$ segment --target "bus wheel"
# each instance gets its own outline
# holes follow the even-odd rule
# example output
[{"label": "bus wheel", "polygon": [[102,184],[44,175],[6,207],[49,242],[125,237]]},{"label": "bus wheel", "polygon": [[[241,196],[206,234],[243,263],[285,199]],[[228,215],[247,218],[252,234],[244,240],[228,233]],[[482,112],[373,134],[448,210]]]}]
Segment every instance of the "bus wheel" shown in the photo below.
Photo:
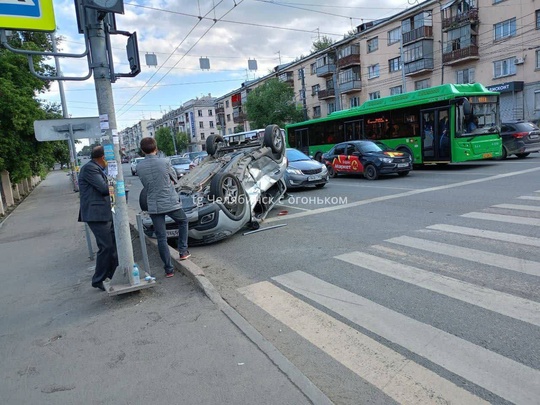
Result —
[{"label": "bus wheel", "polygon": [[375,180],[378,178],[378,174],[377,170],[374,165],[370,164],[366,166],[365,165],[364,171],[363,173],[365,178],[368,180]]},{"label": "bus wheel", "polygon": [[317,152],[315,155],[314,159],[319,162],[322,162],[322,154],[321,152]]},{"label": "bus wheel", "polygon": [[327,167],[328,173],[331,178],[335,178],[337,177],[337,173],[331,165],[328,165]]}]

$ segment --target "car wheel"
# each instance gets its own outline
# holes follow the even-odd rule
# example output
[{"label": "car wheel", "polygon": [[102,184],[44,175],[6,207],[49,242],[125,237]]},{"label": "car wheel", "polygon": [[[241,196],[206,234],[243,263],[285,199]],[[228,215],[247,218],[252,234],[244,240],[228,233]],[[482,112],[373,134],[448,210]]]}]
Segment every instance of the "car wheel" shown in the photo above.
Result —
[{"label": "car wheel", "polygon": [[369,180],[376,180],[378,177],[378,172],[375,166],[371,164],[365,166],[363,174],[366,179]]},{"label": "car wheel", "polygon": [[140,208],[142,211],[146,211],[148,210],[147,197],[147,191],[144,187],[140,192],[139,197],[139,204]]},{"label": "car wheel", "polygon": [[218,173],[213,178],[210,184],[210,194],[215,200],[220,202],[226,210],[231,219],[238,220],[243,217],[246,207],[247,199],[242,185],[239,179],[235,176],[229,173]]},{"label": "car wheel", "polygon": [[266,127],[263,141],[263,145],[271,148],[272,152],[276,154],[281,154],[284,149],[284,143],[280,128],[276,125],[270,125]]},{"label": "car wheel", "polygon": [[503,145],[502,152],[502,156],[501,154],[500,160],[502,160],[506,159],[508,155],[507,152],[506,148]]},{"label": "car wheel", "polygon": [[319,162],[322,162],[322,153],[318,152],[315,155],[314,159]]},{"label": "car wheel", "polygon": [[315,187],[321,189],[319,188],[323,188],[326,184],[327,183],[321,183],[323,184],[319,184],[315,185]]},{"label": "car wheel", "polygon": [[220,135],[212,134],[206,139],[206,149],[207,153],[211,156],[214,156],[218,149],[219,143],[224,142],[224,138]]},{"label": "car wheel", "polygon": [[327,167],[328,173],[331,178],[336,178],[338,173],[337,173],[331,165],[328,165]]},{"label": "car wheel", "polygon": [[403,172],[398,172],[398,175],[401,177],[407,176],[409,173],[409,171],[401,171]]},{"label": "car wheel", "polygon": [[517,158],[519,159],[523,159],[530,155],[530,153],[518,153],[520,154],[516,154]]}]

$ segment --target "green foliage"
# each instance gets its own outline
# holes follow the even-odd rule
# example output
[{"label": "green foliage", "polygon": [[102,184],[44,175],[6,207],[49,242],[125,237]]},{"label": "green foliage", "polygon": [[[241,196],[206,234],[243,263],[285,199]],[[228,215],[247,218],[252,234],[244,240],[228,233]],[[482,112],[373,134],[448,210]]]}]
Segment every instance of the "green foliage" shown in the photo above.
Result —
[{"label": "green foliage", "polygon": [[189,142],[189,138],[187,133],[181,132],[180,132],[176,134],[176,138],[177,150],[178,152],[187,150]]},{"label": "green foliage", "polygon": [[[55,162],[54,152],[59,146],[52,142],[38,142],[35,137],[33,124],[35,120],[41,120],[61,117],[58,106],[42,103],[36,96],[48,90],[50,82],[39,79],[31,74],[26,56],[14,53],[4,48],[0,48],[0,157],[0,170],[6,170],[10,172],[11,180],[15,183],[33,175],[43,175]],[[44,33],[16,32],[9,39],[10,45],[18,49],[39,50],[50,51],[52,47],[50,41]],[[33,56],[33,66],[36,72],[43,75],[49,74],[54,69],[44,63],[43,57]]]},{"label": "green foliage", "polygon": [[322,36],[322,37],[318,39],[313,42],[311,52],[314,53],[324,50],[331,46],[334,42],[330,37],[326,36]]},{"label": "green foliage", "polygon": [[[168,156],[176,155],[173,139],[173,135],[171,129],[168,127],[162,127],[157,130],[155,134],[155,138],[159,150],[163,152]],[[176,151],[178,152],[182,150],[178,144],[178,135],[180,134],[175,134],[175,141],[177,142],[176,147]],[[187,134],[186,136],[186,147],[187,145]]]},{"label": "green foliage", "polygon": [[290,85],[284,82],[280,81],[277,78],[268,80],[262,85],[254,89],[248,94],[247,101],[245,105],[248,119],[251,123],[251,128],[263,128],[268,125],[275,124],[283,128],[285,123],[302,121],[302,113],[298,110],[294,101],[294,90]]}]

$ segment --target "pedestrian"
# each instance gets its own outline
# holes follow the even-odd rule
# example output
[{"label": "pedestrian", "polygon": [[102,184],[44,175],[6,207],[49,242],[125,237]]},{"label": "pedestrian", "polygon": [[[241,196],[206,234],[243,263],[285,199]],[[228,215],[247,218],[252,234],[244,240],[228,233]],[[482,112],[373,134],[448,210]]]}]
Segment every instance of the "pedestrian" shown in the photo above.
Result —
[{"label": "pedestrian", "polygon": [[91,153],[91,160],[81,167],[78,178],[80,202],[79,222],[86,222],[94,235],[98,249],[96,257],[96,265],[94,274],[92,278],[92,286],[105,292],[103,281],[112,278],[118,265],[118,260],[108,183],[105,171],[107,165],[103,146],[95,146]]},{"label": "pedestrian", "polygon": [[155,139],[151,137],[145,137],[140,142],[140,148],[146,157],[137,164],[137,173],[141,182],[147,193],[147,211],[152,221],[158,244],[159,253],[164,265],[166,277],[172,277],[174,273],[174,268],[171,262],[171,258],[167,241],[166,226],[166,215],[178,224],[178,244],[179,260],[185,260],[191,256],[188,250],[188,221],[181,204],[175,185],[178,180],[177,175],[171,164],[169,159],[158,157],[158,149]]}]

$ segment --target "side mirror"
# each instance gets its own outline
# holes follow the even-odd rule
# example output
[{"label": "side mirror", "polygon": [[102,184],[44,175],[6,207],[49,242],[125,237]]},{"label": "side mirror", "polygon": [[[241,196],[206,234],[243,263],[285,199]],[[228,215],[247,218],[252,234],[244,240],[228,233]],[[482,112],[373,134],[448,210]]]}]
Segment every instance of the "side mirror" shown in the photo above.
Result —
[{"label": "side mirror", "polygon": [[472,114],[472,107],[470,103],[467,99],[463,99],[463,112],[465,116],[468,116]]}]

